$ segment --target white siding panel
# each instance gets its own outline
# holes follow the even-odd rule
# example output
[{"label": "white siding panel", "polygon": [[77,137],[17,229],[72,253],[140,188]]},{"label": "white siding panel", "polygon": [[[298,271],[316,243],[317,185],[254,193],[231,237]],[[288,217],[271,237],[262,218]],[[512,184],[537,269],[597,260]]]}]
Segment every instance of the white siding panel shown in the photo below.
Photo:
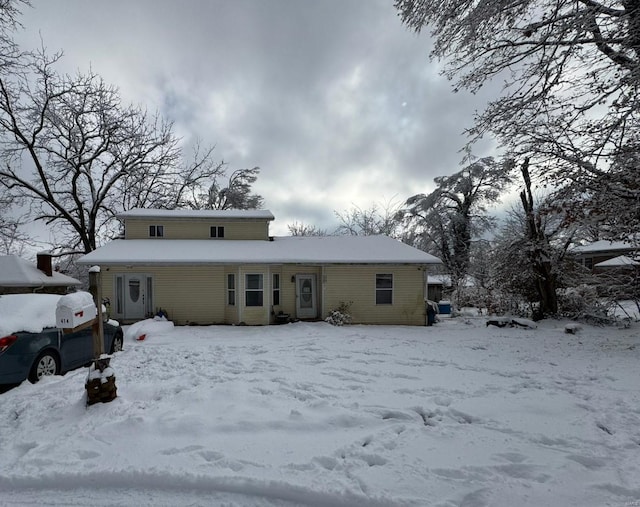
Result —
[{"label": "white siding panel", "polygon": [[[382,265],[380,266],[326,266],[325,271],[325,302],[326,306],[325,317],[332,308],[338,307],[341,302],[351,303],[351,313],[354,323],[379,324],[425,325],[424,284],[424,272],[415,266],[398,266]],[[393,274],[393,303],[389,305],[376,305],[376,274],[388,274]]]}]

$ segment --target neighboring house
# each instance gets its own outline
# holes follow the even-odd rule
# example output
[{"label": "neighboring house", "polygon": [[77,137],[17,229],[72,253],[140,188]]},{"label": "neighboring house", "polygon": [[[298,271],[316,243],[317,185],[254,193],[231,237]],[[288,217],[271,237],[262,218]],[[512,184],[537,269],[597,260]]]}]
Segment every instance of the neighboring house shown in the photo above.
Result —
[{"label": "neighboring house", "polygon": [[587,283],[595,284],[599,295],[613,297],[618,299],[631,298],[636,298],[640,296],[640,260],[638,246],[629,242],[621,241],[614,242],[602,240],[590,244],[573,248],[570,252],[574,259],[591,271],[591,277]]},{"label": "neighboring house", "polygon": [[0,256],[0,294],[9,294],[39,292],[46,293],[65,294],[72,287],[80,286],[83,282],[53,270],[51,255],[47,253],[38,253],[36,265],[15,255]]},{"label": "neighboring house", "polygon": [[601,281],[602,285],[607,290],[600,289],[600,292],[616,293],[619,297],[634,299],[640,298],[640,262],[629,257],[622,255],[599,263],[595,265],[593,270],[597,278]]},{"label": "neighboring house", "polygon": [[444,298],[444,294],[446,291],[451,292],[451,282],[450,275],[446,274],[429,274],[427,282],[427,296],[430,301],[438,302]]},{"label": "neighboring house", "polygon": [[124,239],[115,240],[81,258],[78,263],[89,266],[100,265],[102,275],[102,295],[111,299],[111,316],[126,322],[142,319],[162,310],[177,324],[236,324],[263,325],[291,319],[321,319],[342,303],[349,304],[354,323],[421,325],[426,323],[425,297],[427,269],[442,262],[437,258],[386,236],[269,237],[269,224],[275,217],[267,210],[171,210],[134,209],[118,216],[124,223]]},{"label": "neighboring house", "polygon": [[626,256],[632,259],[638,251],[638,245],[635,246],[629,242],[621,241],[616,241],[600,240],[586,245],[583,245],[572,248],[569,253],[574,259],[588,269],[593,270],[596,265],[620,256]]},{"label": "neighboring house", "polygon": [[623,270],[621,271],[637,270],[640,266],[640,261],[637,261],[625,255],[621,255],[596,264],[593,267],[595,271],[600,272],[606,270]]}]

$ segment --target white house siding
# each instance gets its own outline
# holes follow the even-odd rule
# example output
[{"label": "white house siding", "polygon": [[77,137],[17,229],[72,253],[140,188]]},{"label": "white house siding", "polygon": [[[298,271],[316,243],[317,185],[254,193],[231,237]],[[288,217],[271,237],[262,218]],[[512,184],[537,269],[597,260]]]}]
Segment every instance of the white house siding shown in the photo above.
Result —
[{"label": "white house siding", "polygon": [[[103,266],[103,295],[112,301],[112,315],[116,318],[123,318],[115,313],[115,275],[139,272],[153,277],[153,309],[163,308],[177,325],[192,324],[228,324],[267,325],[273,322],[273,315],[281,311],[296,318],[296,291],[295,276],[299,274],[312,274],[316,276],[316,303],[318,310],[318,318],[325,318],[331,309],[338,307],[341,302],[351,303],[351,312],[354,323],[380,324],[425,325],[424,286],[424,269],[415,265],[331,265],[326,266],[257,264],[237,266],[131,266]],[[249,307],[245,305],[245,274],[263,274],[263,307]],[[376,274],[393,274],[393,303],[389,305],[376,305]],[[236,277],[236,305],[227,305],[227,273],[234,273]],[[280,305],[272,306],[272,273],[280,273]]]},{"label": "white house siding", "polygon": [[224,240],[268,240],[268,221],[246,220],[238,221],[207,219],[197,220],[191,219],[147,218],[142,219],[134,219],[130,218],[126,219],[125,235],[126,239],[149,239],[149,225],[162,225],[164,234],[162,238],[157,238],[158,240],[167,239],[210,239],[210,226],[223,226],[225,230]]},{"label": "white house siding", "polygon": [[[425,325],[424,286],[424,268],[414,265],[381,265],[377,266],[361,265],[334,265],[325,267],[323,276],[325,291],[324,296],[325,304],[324,315],[326,316],[330,310],[339,306],[341,302],[351,303],[351,314],[353,318],[353,323],[414,325]],[[376,305],[376,274],[393,274],[393,302],[389,305]]]},{"label": "white house siding", "polygon": [[103,266],[102,277],[103,297],[109,297],[111,301],[111,313],[116,318],[123,318],[115,313],[116,296],[115,291],[115,277],[120,274],[135,273],[150,275],[153,281],[153,307],[154,311],[161,308],[167,312],[170,319],[179,325],[192,324],[206,324],[223,323],[225,319],[225,290],[224,267],[220,266],[134,266],[130,267],[116,266]]}]

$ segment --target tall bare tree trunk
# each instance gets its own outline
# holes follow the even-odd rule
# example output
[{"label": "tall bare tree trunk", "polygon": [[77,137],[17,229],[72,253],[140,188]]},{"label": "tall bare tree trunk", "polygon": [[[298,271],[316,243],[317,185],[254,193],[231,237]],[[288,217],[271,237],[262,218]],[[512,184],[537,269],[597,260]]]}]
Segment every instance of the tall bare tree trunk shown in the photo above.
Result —
[{"label": "tall bare tree trunk", "polygon": [[521,169],[526,188],[520,194],[521,201],[526,215],[527,237],[529,245],[528,255],[535,278],[535,285],[539,300],[540,306],[538,315],[533,316],[537,318],[542,318],[546,315],[552,315],[557,314],[558,309],[557,292],[557,277],[553,269],[548,239],[544,231],[540,214],[535,210],[533,196],[531,190],[531,180],[529,172],[529,157],[523,163]]}]

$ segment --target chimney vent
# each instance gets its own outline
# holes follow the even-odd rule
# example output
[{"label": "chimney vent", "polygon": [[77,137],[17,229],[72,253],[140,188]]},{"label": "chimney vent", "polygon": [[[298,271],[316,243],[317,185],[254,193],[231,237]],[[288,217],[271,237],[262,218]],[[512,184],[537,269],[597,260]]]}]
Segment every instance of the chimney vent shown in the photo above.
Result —
[{"label": "chimney vent", "polygon": [[42,252],[37,254],[37,268],[51,278],[53,276],[52,265],[52,255],[48,252]]}]

